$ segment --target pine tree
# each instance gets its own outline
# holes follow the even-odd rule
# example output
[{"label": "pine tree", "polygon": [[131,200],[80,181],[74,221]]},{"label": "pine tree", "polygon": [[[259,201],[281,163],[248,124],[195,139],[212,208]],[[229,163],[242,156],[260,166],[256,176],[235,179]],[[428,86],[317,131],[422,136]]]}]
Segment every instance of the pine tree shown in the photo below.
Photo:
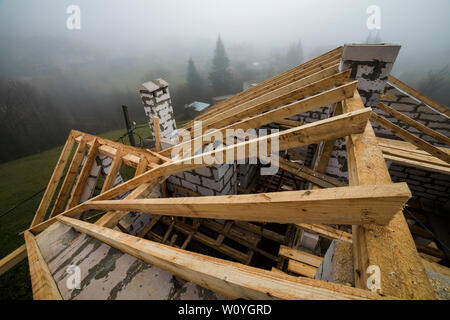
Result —
[{"label": "pine tree", "polygon": [[301,41],[300,40],[296,43],[298,44],[292,43],[289,47],[286,56],[286,67],[289,68],[295,67],[303,62],[303,50]]},{"label": "pine tree", "polygon": [[186,85],[189,92],[189,96],[190,102],[194,101],[195,100],[202,100],[204,97],[203,82],[197,70],[194,62],[192,58],[190,58],[188,62],[188,65],[186,77]]},{"label": "pine tree", "polygon": [[209,79],[211,82],[212,88],[215,95],[223,95],[231,93],[232,85],[232,75],[229,69],[229,60],[225,51],[225,49],[219,34],[214,54],[212,70],[209,75]]}]

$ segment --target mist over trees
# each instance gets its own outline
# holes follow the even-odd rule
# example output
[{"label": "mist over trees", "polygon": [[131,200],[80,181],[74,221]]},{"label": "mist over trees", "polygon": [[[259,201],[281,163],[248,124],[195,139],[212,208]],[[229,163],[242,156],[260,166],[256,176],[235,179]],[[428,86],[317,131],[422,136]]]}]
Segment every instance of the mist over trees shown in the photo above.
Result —
[{"label": "mist over trees", "polygon": [[212,70],[209,75],[209,77],[213,91],[213,94],[216,96],[226,95],[231,93],[233,76],[229,69],[230,65],[230,61],[226,53],[224,45],[219,34],[216,46],[212,63]]},{"label": "mist over trees", "polygon": [[[345,43],[378,43],[382,41],[403,45],[392,72],[393,75],[444,105],[450,105],[450,76],[449,71],[450,43],[445,36],[450,22],[447,18],[448,1],[435,0],[433,4],[411,0],[383,2],[382,39],[379,31],[369,33],[365,23],[367,4],[364,0],[348,6],[329,0],[325,6],[316,2],[282,1],[278,4],[261,1],[257,3],[230,0],[223,5],[204,0],[185,2],[176,1],[120,2],[79,0],[83,14],[82,30],[69,32],[65,25],[66,3],[47,0],[36,2],[0,0],[0,117],[1,163],[63,144],[71,128],[96,134],[115,129],[125,129],[120,105],[128,105],[131,119],[140,124],[146,121],[143,107],[138,93],[141,83],[161,77],[168,82],[176,119],[179,122],[191,119],[199,113],[184,106],[194,101],[212,103],[212,97],[237,93],[243,90],[244,82],[257,83],[276,75]],[[407,15],[390,15],[405,7],[405,2],[410,9]],[[108,6],[108,15],[104,13],[104,6]],[[149,12],[155,13],[149,20]],[[233,16],[233,21],[224,17]]]}]

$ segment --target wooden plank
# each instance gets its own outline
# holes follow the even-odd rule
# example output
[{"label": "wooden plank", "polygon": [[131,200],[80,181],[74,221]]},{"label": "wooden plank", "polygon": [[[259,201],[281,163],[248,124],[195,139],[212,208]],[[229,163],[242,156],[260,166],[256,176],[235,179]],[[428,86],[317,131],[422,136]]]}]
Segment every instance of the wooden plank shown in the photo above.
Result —
[{"label": "wooden plank", "polygon": [[276,123],[284,126],[291,127],[297,127],[302,125],[306,123],[303,121],[297,121],[286,119],[280,119],[282,120],[277,120]]},{"label": "wooden plank", "polygon": [[233,299],[239,298],[252,299],[357,299],[381,299],[385,298],[368,291],[332,283],[309,279],[303,279],[286,275],[274,274],[273,272],[252,267],[179,249],[142,239],[113,230],[101,227],[71,218],[61,216],[57,218],[63,223],[73,227],[78,231],[84,233],[128,254],[132,255],[148,263],[152,264],[186,280]]},{"label": "wooden plank", "polygon": [[[111,199],[150,181],[155,187],[165,180],[168,176],[180,172],[192,170],[211,165],[202,160],[206,157],[213,157],[219,153],[224,154],[223,159],[227,159],[230,153],[236,161],[247,158],[252,155],[249,150],[253,146],[266,143],[270,147],[272,138],[279,141],[279,150],[284,150],[314,143],[324,140],[329,140],[355,133],[359,133],[363,131],[366,125],[371,112],[370,107],[363,110],[359,110],[328,119],[322,120],[296,128],[265,136],[210,152],[197,155],[190,158],[173,161],[160,165],[146,172],[91,199],[90,201]],[[54,217],[44,222],[29,229],[32,233],[39,233],[57,220]],[[74,216],[86,210],[85,204],[81,204],[61,214],[68,216]],[[237,151],[242,149],[242,153]]]},{"label": "wooden plank", "polygon": [[323,258],[306,252],[288,247],[284,245],[281,245],[279,251],[279,255],[283,257],[297,261],[318,268],[322,262]]},{"label": "wooden plank", "polygon": [[450,155],[447,153],[442,151],[438,148],[425,141],[394,124],[385,118],[372,112],[371,119],[372,120],[393,133],[397,136],[415,145],[421,149],[442,160],[446,162],[446,163],[450,163]]},{"label": "wooden plank", "polygon": [[0,276],[12,268],[19,263],[24,259],[27,257],[27,253],[25,244],[24,244],[12,252],[8,255],[4,257],[0,260]]},{"label": "wooden plank", "polygon": [[346,183],[322,173],[317,172],[299,164],[285,159],[280,157],[279,160],[279,168],[285,171],[292,173],[292,174],[315,184],[323,188],[339,187],[346,186]]},{"label": "wooden plank", "polygon": [[74,183],[77,174],[80,166],[84,157],[86,149],[86,141],[82,135],[79,143],[70,165],[67,172],[60,190],[56,199],[54,205],[50,214],[50,217],[53,217],[57,214],[61,213],[64,209]]},{"label": "wooden plank", "polygon": [[352,243],[352,234],[344,231],[336,229],[330,226],[319,224],[308,224],[302,223],[300,224],[296,224],[296,228],[297,227],[303,230],[317,234],[324,238],[326,238],[332,240],[338,240],[345,241],[351,243]]},{"label": "wooden plank", "polygon": [[41,253],[34,237],[30,232],[26,231],[24,235],[28,257],[33,294],[33,300],[63,300],[51,273]]},{"label": "wooden plank", "polygon": [[442,105],[427,97],[421,93],[407,85],[391,75],[389,75],[388,80],[390,82],[395,86],[399,88],[409,94],[433,108],[444,114],[449,117],[450,117],[450,109]]},{"label": "wooden plank", "polygon": [[450,174],[450,166],[442,161],[434,157],[420,155],[416,153],[409,152],[405,152],[395,149],[389,149],[381,146],[384,158],[393,162],[398,163],[409,166],[420,168],[427,170],[446,174]]},{"label": "wooden plank", "polygon": [[75,207],[79,202],[87,181],[89,177],[90,172],[93,165],[98,152],[99,142],[95,139],[92,146],[87,155],[81,171],[79,175],[71,196],[69,200],[66,208],[69,209]]},{"label": "wooden plank", "polygon": [[[305,112],[330,104],[334,103],[352,95],[357,85],[357,80],[343,85],[292,103],[270,111],[256,115],[248,119],[243,120],[219,129],[208,132],[195,138],[181,143],[171,148],[165,150],[161,153],[167,156],[174,155],[177,150],[186,150],[190,151],[189,155],[198,151],[202,145],[209,144],[213,138],[217,141],[225,141],[230,134],[240,129],[244,131],[262,126],[276,121],[288,117]],[[219,139],[220,136],[224,139]]]},{"label": "wooden plank", "polygon": [[310,278],[314,278],[318,268],[301,262],[295,260],[289,259],[288,262],[287,271],[290,272],[294,273]]},{"label": "wooden plank", "polygon": [[101,192],[102,193],[112,188],[116,180],[120,170],[122,163],[122,153],[121,149],[118,149],[116,154],[109,168],[109,170],[102,187]]},{"label": "wooden plank", "polygon": [[251,232],[276,242],[280,243],[284,243],[285,238],[283,237],[285,236],[275,232],[263,227],[252,224],[247,222],[239,221],[234,221],[234,224],[239,227],[243,229]]},{"label": "wooden plank", "polygon": [[146,158],[148,162],[150,167],[155,164],[162,164],[163,162],[160,158],[156,156],[152,153],[145,149],[134,147],[110,140],[92,135],[76,130],[72,130],[75,136],[77,136],[76,141],[80,143],[82,134],[87,141],[87,144],[90,148],[95,138],[100,145],[99,150],[100,153],[114,159],[117,149],[121,148],[124,154],[123,158],[123,162],[128,165],[136,168],[139,162],[142,157]]},{"label": "wooden plank", "polygon": [[[381,291],[385,294],[407,299],[435,299],[434,294],[421,263],[407,223],[400,209],[387,226],[371,224],[360,226],[353,226],[353,248],[356,286],[360,288],[367,288],[367,279],[370,275],[365,272],[370,264],[379,266],[381,273]],[[362,134],[353,134],[346,138],[347,156],[349,181],[350,185],[384,184],[392,182],[382,153],[377,143],[377,139],[369,122]],[[343,105],[344,112],[364,109],[364,105],[357,90],[354,97],[346,100]]]},{"label": "wooden plank", "polygon": [[31,226],[32,227],[42,222],[45,218],[47,211],[60,180],[63,174],[64,169],[72,151],[75,142],[74,137],[73,131],[71,131],[61,153],[46,189],[36,212],[32,221]]},{"label": "wooden plank", "polygon": [[405,115],[390,107],[383,103],[379,103],[378,108],[388,114],[404,122],[425,134],[432,137],[438,141],[446,145],[450,145],[450,139],[444,135],[416,121]]},{"label": "wooden plank", "polygon": [[411,195],[406,183],[392,183],[383,185],[333,188],[307,191],[292,191],[244,195],[237,195],[159,199],[119,200],[89,201],[84,206],[89,209],[99,209],[115,211],[132,211],[162,215],[217,219],[287,223],[320,223],[343,224],[356,224],[373,223],[384,224],[388,223],[395,213],[402,208]]},{"label": "wooden plank", "polygon": [[160,152],[161,150],[161,135],[160,124],[160,120],[157,116],[153,117],[153,133],[155,140],[155,150],[156,152]]}]

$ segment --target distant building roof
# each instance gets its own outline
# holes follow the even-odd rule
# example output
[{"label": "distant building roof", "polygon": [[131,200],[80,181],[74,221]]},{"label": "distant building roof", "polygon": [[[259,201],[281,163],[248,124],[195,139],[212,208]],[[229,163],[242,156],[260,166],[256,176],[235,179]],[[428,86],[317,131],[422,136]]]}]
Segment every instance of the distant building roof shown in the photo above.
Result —
[{"label": "distant building roof", "polygon": [[191,107],[195,109],[197,111],[202,111],[211,105],[203,102],[195,101],[193,102],[186,107]]}]

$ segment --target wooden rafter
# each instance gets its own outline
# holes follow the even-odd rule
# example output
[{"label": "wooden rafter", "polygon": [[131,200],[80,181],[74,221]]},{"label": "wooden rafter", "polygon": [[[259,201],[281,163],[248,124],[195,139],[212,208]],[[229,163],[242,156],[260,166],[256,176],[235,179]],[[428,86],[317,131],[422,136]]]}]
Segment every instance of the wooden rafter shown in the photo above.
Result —
[{"label": "wooden rafter", "polygon": [[379,109],[404,122],[416,129],[427,135],[432,137],[438,141],[446,145],[450,145],[450,139],[444,135],[426,126],[415,120],[414,120],[407,116],[390,107],[383,103],[379,103],[378,107]]},{"label": "wooden rafter", "polygon": [[393,133],[397,136],[411,143],[421,149],[425,151],[447,163],[450,163],[450,155],[429,143],[416,136],[394,124],[385,118],[376,114],[377,113],[372,113],[371,120],[375,122]]},{"label": "wooden rafter", "polygon": [[343,224],[362,224],[371,222],[381,224],[386,224],[396,212],[402,208],[411,195],[406,183],[373,186],[346,187],[315,190],[267,193],[248,195],[196,197],[164,199],[122,200],[90,201],[85,203],[85,209],[99,209],[115,211],[132,211],[162,215],[169,215],[202,218],[285,223],[320,223]]},{"label": "wooden rafter", "polygon": [[30,271],[30,275],[32,286],[34,300],[63,300],[51,273],[41,253],[34,237],[30,232],[26,231],[24,235],[25,239]]}]

